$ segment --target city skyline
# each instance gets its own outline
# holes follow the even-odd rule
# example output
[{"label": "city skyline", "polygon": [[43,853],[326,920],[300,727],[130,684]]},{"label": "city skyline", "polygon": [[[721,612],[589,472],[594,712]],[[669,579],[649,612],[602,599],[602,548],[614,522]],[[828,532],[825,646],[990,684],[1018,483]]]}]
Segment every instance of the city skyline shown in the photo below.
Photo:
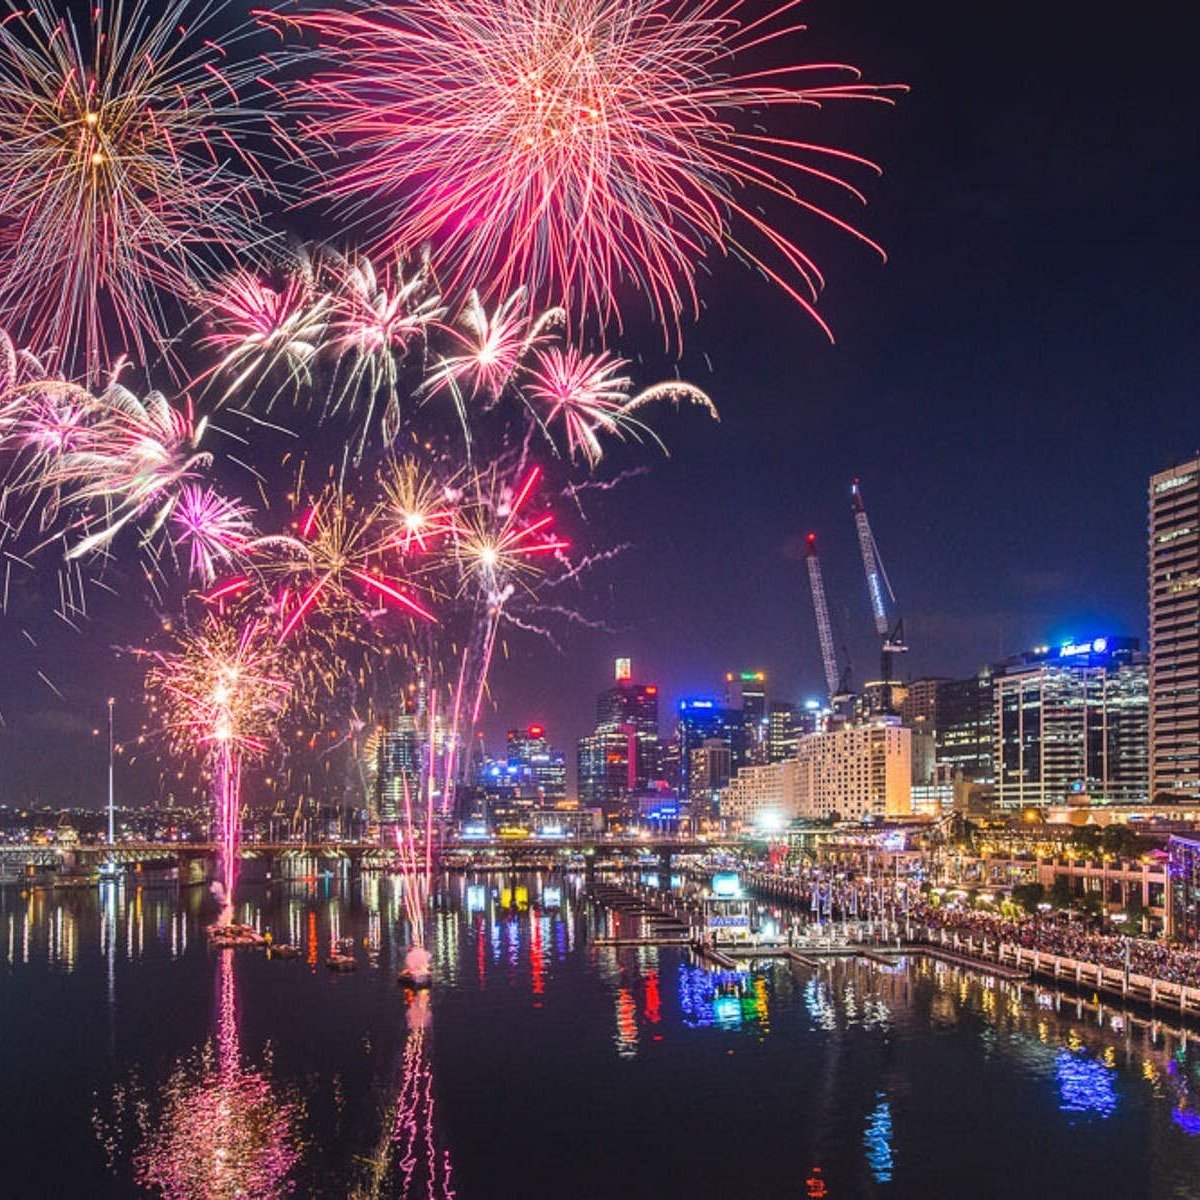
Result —
[{"label": "city skyline", "polygon": [[1118,23],[1079,5],[799,0],[0,0],[0,540],[0,1069],[13,1101],[0,1129],[1,1175],[18,1195],[501,1200],[528,1196],[842,1198],[1192,1196],[1200,1178],[1200,331],[1199,159],[1186,132],[1195,54],[1173,11]]},{"label": "city skyline", "polygon": [[[569,624],[554,633],[563,653],[534,636],[515,637],[496,667],[483,720],[490,739],[515,722],[561,723],[565,744],[587,729],[590,688],[617,653],[629,653],[662,685],[667,702],[705,690],[732,663],[762,663],[788,697],[819,693],[821,672],[803,573],[802,540],[811,529],[820,535],[833,623],[861,680],[876,656],[849,509],[849,480],[861,476],[909,634],[908,674],[963,674],[1025,646],[1103,630],[1145,638],[1145,478],[1189,456],[1200,439],[1188,402],[1197,365],[1189,299],[1197,252],[1190,230],[1198,177],[1172,126],[1185,75],[1168,69],[1175,47],[1150,46],[1150,31],[1088,29],[1089,54],[1078,55],[1079,29],[1068,13],[1020,5],[964,59],[952,5],[902,13],[875,0],[849,6],[809,5],[811,47],[833,46],[853,34],[869,75],[909,79],[901,120],[861,113],[855,131],[885,167],[863,221],[891,253],[885,266],[816,230],[814,246],[838,261],[822,303],[839,341],[831,348],[801,313],[780,305],[755,275],[718,260],[680,370],[721,400],[722,425],[686,408],[671,421],[671,457],[644,459],[615,446],[611,465],[647,469],[595,507],[610,542],[630,547],[568,598],[587,621],[608,623],[612,635]],[[134,645],[151,629],[97,600],[82,637],[49,618],[36,657],[17,633],[5,642],[8,667],[0,684],[0,753],[36,779],[39,760],[89,735],[110,689],[131,698],[138,690],[136,666],[113,658],[107,644]],[[1089,93],[1096,71],[1110,75],[1120,126],[1097,124]],[[630,329],[629,350],[651,372],[672,368],[653,336]],[[1016,96],[1006,84],[1015,69],[1024,81]],[[41,668],[64,696],[60,698],[37,679]],[[128,702],[120,716],[123,737],[131,734]]]}]

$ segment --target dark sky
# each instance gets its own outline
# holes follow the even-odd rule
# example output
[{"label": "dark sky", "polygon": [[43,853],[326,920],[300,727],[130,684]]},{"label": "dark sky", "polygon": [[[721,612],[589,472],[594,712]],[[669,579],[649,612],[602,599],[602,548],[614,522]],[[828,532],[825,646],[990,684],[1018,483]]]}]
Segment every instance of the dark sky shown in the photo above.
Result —
[{"label": "dark sky", "polygon": [[[1147,475],[1197,449],[1197,162],[1191,62],[1179,4],[1124,10],[1118,22],[1095,5],[1022,0],[1006,5],[808,0],[806,57],[856,61],[871,80],[908,82],[913,89],[892,112],[856,105],[794,131],[870,153],[886,168],[859,223],[890,251],[886,266],[855,242],[803,224],[790,231],[812,244],[829,281],[821,308],[838,335],[835,347],[779,292],[736,264],[718,264],[704,290],[708,310],[687,333],[682,373],[711,392],[724,416],[717,426],[695,412],[663,413],[657,424],[672,452],[666,460],[643,448],[650,471],[604,499],[579,541],[630,546],[569,601],[613,632],[564,631],[561,652],[523,636],[493,674],[496,709],[486,721],[493,746],[505,726],[539,720],[567,748],[590,725],[595,693],[609,682],[613,656],[632,655],[639,678],[660,683],[669,706],[682,694],[713,691],[726,668],[755,667],[769,671],[775,697],[819,695],[823,682],[800,543],[806,530],[819,533],[836,637],[849,646],[856,679],[876,674],[877,655],[850,508],[849,480],[861,477],[880,546],[907,621],[909,674],[968,674],[985,662],[1036,643],[1109,632],[1145,636],[1145,496]],[[101,714],[81,682],[61,705],[0,683],[9,732],[0,737],[0,773],[44,774],[42,725],[64,745],[85,737]],[[670,370],[651,337],[623,343],[647,383]]]},{"label": "dark sky", "polygon": [[906,618],[911,674],[966,674],[992,659],[1046,640],[1114,631],[1145,637],[1146,476],[1200,446],[1197,395],[1198,166],[1182,6],[1155,5],[1108,20],[1102,6],[1022,0],[1001,6],[872,0],[810,0],[804,6],[813,57],[840,56],[863,66],[869,79],[908,81],[913,91],[891,112],[843,110],[836,126],[843,145],[866,149],[885,165],[861,224],[889,249],[887,266],[845,238],[817,238],[828,284],[822,307],[839,340],[833,347],[775,291],[745,270],[721,270],[707,292],[709,311],[689,334],[685,373],[712,391],[724,415],[718,427],[691,413],[661,423],[673,456],[626,489],[604,533],[637,546],[609,573],[612,588],[592,606],[618,633],[571,638],[562,657],[535,646],[496,676],[497,726],[536,717],[565,739],[584,729],[617,652],[633,656],[639,677],[660,682],[671,705],[681,693],[711,691],[728,667],[763,667],[780,698],[820,694],[822,675],[799,540],[809,528],[819,533],[835,634],[849,644],[856,678],[877,674],[878,659],[850,509],[849,482],[861,476],[877,538]]}]

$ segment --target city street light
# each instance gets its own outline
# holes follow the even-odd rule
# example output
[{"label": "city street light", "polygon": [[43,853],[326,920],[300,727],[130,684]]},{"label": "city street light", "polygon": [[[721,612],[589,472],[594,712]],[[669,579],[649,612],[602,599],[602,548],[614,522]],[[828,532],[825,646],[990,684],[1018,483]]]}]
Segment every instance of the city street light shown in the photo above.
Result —
[{"label": "city street light", "polygon": [[107,865],[107,874],[113,876],[116,872],[116,866],[112,853],[115,840],[114,817],[114,710],[115,698],[110,696],[107,701],[108,721],[108,785],[107,808],[107,844],[111,852]]}]

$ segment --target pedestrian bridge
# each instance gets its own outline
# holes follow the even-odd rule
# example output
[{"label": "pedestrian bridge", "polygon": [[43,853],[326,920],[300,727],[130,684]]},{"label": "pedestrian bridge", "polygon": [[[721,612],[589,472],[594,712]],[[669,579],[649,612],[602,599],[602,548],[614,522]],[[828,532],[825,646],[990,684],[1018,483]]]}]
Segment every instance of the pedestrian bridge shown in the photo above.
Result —
[{"label": "pedestrian bridge", "polygon": [[[515,866],[531,862],[546,863],[562,857],[593,859],[652,859],[668,863],[676,854],[694,854],[741,845],[741,839],[730,837],[703,839],[675,837],[636,838],[596,835],[576,837],[536,838],[464,838],[456,836],[433,842],[432,858],[443,865],[473,865],[484,859]],[[32,868],[53,869],[69,873],[84,873],[110,861],[120,865],[169,861],[179,865],[217,857],[221,848],[217,842],[132,842],[92,843],[0,844],[0,865],[9,869]],[[244,841],[238,848],[239,857],[247,859],[286,859],[307,858],[348,860],[353,866],[376,865],[382,868],[394,859],[395,848],[368,841],[331,839],[320,841]]]}]

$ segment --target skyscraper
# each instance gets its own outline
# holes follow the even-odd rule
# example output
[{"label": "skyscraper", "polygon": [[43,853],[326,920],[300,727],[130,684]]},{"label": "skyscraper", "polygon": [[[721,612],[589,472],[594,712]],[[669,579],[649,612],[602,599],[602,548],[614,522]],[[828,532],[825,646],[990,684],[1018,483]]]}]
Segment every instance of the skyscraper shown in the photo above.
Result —
[{"label": "skyscraper", "polygon": [[899,714],[903,724],[910,728],[934,731],[938,728],[937,711],[939,689],[950,680],[938,677],[926,677],[910,681],[905,684],[905,695],[899,706]]},{"label": "skyscraper", "polygon": [[[728,672],[725,677],[725,708],[741,714],[741,722],[745,731],[745,762],[766,762],[768,754],[767,677],[765,672],[760,670],[748,670],[737,672]],[[735,768],[745,763],[735,763]]]},{"label": "skyscraper", "polygon": [[693,753],[702,747],[706,741],[719,740],[729,748],[731,768],[735,772],[747,764],[746,733],[741,711],[724,708],[712,697],[681,698],[678,708],[677,739],[679,750],[679,796],[681,803],[693,800]]},{"label": "skyscraper", "polygon": [[543,726],[534,724],[524,729],[509,730],[507,736],[507,753],[504,758],[482,762],[476,775],[476,788],[486,803],[488,816],[495,826],[526,823],[532,813],[556,807],[566,799],[566,767],[564,755],[549,745]]},{"label": "skyscraper", "polygon": [[689,785],[690,815],[694,821],[711,820],[717,816],[719,793],[729,782],[732,776],[731,752],[727,741],[721,738],[706,738],[698,748],[691,750],[689,758]]},{"label": "skyscraper", "polygon": [[990,671],[984,670],[979,675],[940,684],[937,693],[936,763],[971,783],[989,784],[993,781],[994,721],[993,682]]},{"label": "skyscraper", "polygon": [[1194,800],[1200,795],[1200,456],[1151,477],[1149,491],[1150,764],[1151,797],[1172,793]]},{"label": "skyscraper", "polygon": [[628,812],[631,798],[649,790],[659,776],[658,689],[656,685],[634,683],[629,659],[617,659],[615,685],[597,696],[596,725],[592,734],[580,739],[578,746],[578,780],[580,801],[586,807],[602,807],[607,819]]},{"label": "skyscraper", "polygon": [[800,731],[796,706],[784,701],[770,701],[768,708],[767,731],[767,762],[778,762],[795,756]]},{"label": "skyscraper", "polygon": [[997,804],[1008,808],[1063,803],[1073,794],[1109,802],[1138,803],[1148,800],[1148,664],[1135,639],[1104,637],[1054,648],[1042,647],[1007,660],[994,668],[994,754]]},{"label": "skyscraper", "polygon": [[379,736],[376,781],[376,810],[380,823],[393,824],[404,819],[406,811],[406,795],[410,804],[415,810],[421,790],[422,739],[419,732],[416,699],[408,695],[401,700],[399,714],[389,722]]}]

